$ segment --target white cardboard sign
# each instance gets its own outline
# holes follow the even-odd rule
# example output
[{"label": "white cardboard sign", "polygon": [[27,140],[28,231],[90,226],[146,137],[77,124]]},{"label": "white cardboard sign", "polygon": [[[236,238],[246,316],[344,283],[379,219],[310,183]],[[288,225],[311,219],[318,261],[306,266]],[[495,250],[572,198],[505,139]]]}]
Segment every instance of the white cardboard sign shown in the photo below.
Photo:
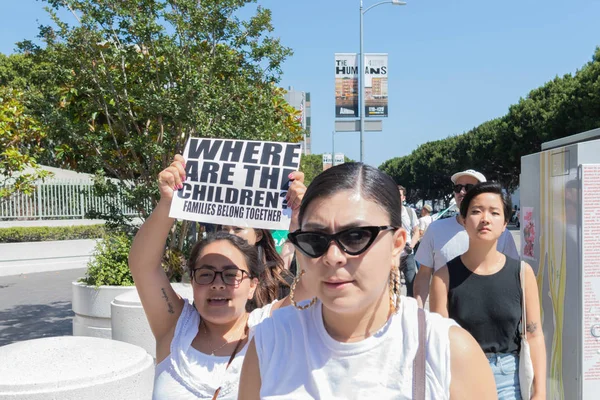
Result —
[{"label": "white cardboard sign", "polygon": [[186,164],[186,178],[183,189],[177,191],[173,198],[169,215],[174,218],[210,223],[266,229],[289,229],[291,214],[285,199],[290,182],[288,175],[300,167],[301,145],[297,143],[251,141],[224,139],[190,138],[187,143],[183,154]]}]

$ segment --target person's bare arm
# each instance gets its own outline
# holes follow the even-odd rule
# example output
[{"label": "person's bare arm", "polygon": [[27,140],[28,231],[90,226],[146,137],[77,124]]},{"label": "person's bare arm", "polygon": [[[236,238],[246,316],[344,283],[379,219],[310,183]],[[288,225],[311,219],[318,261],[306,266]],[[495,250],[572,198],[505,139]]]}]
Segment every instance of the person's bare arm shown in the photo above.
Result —
[{"label": "person's bare arm", "polygon": [[422,264],[419,267],[417,274],[414,281],[413,288],[414,296],[418,303],[419,307],[423,308],[427,300],[428,294],[429,296],[430,281],[433,274],[433,270],[434,269]]},{"label": "person's bare arm", "polygon": [[448,317],[448,310],[447,305],[448,305],[449,275],[447,266],[444,266],[434,273],[431,285],[431,295],[429,305],[430,311],[437,313],[445,317]]},{"label": "person's bare arm", "polygon": [[451,373],[450,396],[450,400],[488,400],[497,399],[497,392],[494,377],[488,361],[485,356],[479,345],[471,335],[465,330],[459,327],[451,327],[449,332],[451,361]]},{"label": "person's bare arm", "polygon": [[168,216],[173,194],[184,178],[183,165],[183,159],[179,154],[173,163],[159,175],[159,187],[161,194],[161,199],[149,218],[143,224],[136,235],[131,247],[129,255],[129,266],[142,304],[154,336],[158,342],[173,330],[182,311],[184,302],[173,289],[161,264],[167,238],[175,220]]},{"label": "person's bare arm", "polygon": [[532,399],[546,399],[546,353],[545,340],[541,325],[541,317],[538,288],[535,274],[530,265],[525,264],[525,285],[526,307],[527,324],[526,329],[526,334],[530,349],[531,358],[534,371],[533,391],[533,395]]},{"label": "person's bare arm", "polygon": [[261,381],[259,362],[254,339],[252,340],[246,353],[242,368],[239,387],[238,400],[256,400],[260,399]]},{"label": "person's bare arm", "polygon": [[[299,171],[295,171],[290,174],[289,178],[292,182],[289,188],[286,196],[287,204],[292,210],[290,225],[288,229],[290,233],[293,232],[300,228],[298,217],[301,202],[307,189],[304,183],[304,173]],[[289,269],[294,257],[295,252],[295,248],[293,244],[286,240],[282,248],[281,256],[284,261],[284,268]]]},{"label": "person's bare arm", "polygon": [[419,241],[421,237],[421,232],[419,228],[419,225],[418,224],[413,227],[411,238],[411,243],[410,245],[413,249]]}]

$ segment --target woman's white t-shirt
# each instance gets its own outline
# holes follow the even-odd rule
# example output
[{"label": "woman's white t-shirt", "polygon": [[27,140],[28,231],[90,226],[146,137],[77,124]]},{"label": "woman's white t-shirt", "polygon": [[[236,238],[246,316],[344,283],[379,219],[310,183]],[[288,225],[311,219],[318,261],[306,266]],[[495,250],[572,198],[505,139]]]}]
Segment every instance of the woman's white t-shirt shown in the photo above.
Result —
[{"label": "woman's white t-shirt", "polygon": [[191,346],[192,341],[196,337],[201,319],[197,311],[186,299],[176,326],[174,336],[171,343],[169,356],[157,365],[155,372],[153,399],[158,400],[168,399],[178,400],[204,398],[212,399],[216,390],[221,387],[218,399],[237,400],[241,370],[248,344],[254,335],[256,326],[270,315],[273,303],[252,312],[248,318],[249,336],[248,343],[240,350],[228,368],[226,368],[230,356],[213,356],[200,352]]},{"label": "woman's white t-shirt", "polygon": [[[334,340],[327,332],[323,324],[322,303],[318,302],[313,306],[303,311],[288,307],[275,311],[272,317],[264,321],[256,328],[255,339],[262,383],[260,395],[261,399],[396,399],[412,399],[413,362],[418,346],[418,329],[417,304],[414,299],[402,296],[398,313],[393,315],[379,331],[367,339],[353,343],[342,343]],[[449,398],[450,382],[450,360],[449,327],[457,325],[454,321],[426,311],[427,330],[426,341],[426,398],[440,400]]]}]

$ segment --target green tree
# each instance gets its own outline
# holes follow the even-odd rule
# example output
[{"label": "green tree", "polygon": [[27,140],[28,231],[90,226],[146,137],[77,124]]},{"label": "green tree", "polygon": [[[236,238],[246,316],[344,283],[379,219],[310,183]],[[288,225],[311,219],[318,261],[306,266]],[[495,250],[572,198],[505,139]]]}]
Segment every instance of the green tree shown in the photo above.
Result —
[{"label": "green tree", "polygon": [[[242,20],[238,17],[240,9],[254,2],[250,0],[180,0],[176,2],[164,0],[125,0],[117,2],[104,0],[48,0],[55,27],[40,26],[40,35],[46,44],[43,48],[26,41],[20,44],[21,51],[45,66],[34,79],[40,82],[37,109],[48,129],[47,148],[51,150],[48,157],[78,170],[98,174],[97,187],[101,192],[124,198],[127,205],[137,210],[142,218],[147,216],[158,197],[155,182],[158,172],[169,164],[174,154],[181,152],[189,136],[284,141],[299,141],[301,129],[296,111],[283,100],[284,91],[276,86],[283,62],[292,52],[269,34],[273,31],[270,11],[261,7],[248,19]],[[121,225],[130,223],[117,206],[109,215],[99,215]],[[58,9],[69,9],[77,20],[75,26],[64,22],[55,14]],[[185,236],[188,224],[183,224],[179,237]],[[118,185],[104,178],[116,178],[122,182]],[[180,248],[184,246],[182,240],[172,240]]]},{"label": "green tree", "polygon": [[438,141],[430,142],[420,146],[408,156],[388,160],[379,167],[389,174],[399,183],[409,188],[408,199],[428,198],[450,200],[450,195],[443,195],[450,190],[448,178],[452,173],[469,168],[474,168],[485,174],[488,179],[497,180],[510,191],[514,190],[519,184],[521,156],[541,151],[541,143],[600,127],[600,48],[597,48],[591,61],[573,75],[569,74],[555,78],[542,86],[531,91],[528,96],[510,107],[506,115],[483,123],[463,134]]},{"label": "green tree", "polygon": [[27,113],[23,99],[24,95],[21,91],[0,85],[0,202],[5,201],[17,192],[31,194],[35,186],[36,181],[48,177],[50,173],[41,169],[37,163],[36,158],[42,151],[40,143],[44,136],[44,132],[37,120]]},{"label": "green tree", "polygon": [[323,171],[323,166],[322,155],[318,154],[312,154],[308,155],[302,155],[300,165],[300,169],[305,175],[305,185],[308,187],[314,178],[318,175]]}]

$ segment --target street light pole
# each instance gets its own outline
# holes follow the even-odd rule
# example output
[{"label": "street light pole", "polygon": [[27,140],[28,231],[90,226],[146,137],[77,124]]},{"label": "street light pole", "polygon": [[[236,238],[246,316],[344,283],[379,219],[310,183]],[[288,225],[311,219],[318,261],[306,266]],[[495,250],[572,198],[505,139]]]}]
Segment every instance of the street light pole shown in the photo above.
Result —
[{"label": "street light pole", "polygon": [[406,5],[406,2],[397,0],[390,0],[377,3],[369,7],[363,11],[363,0],[360,0],[360,53],[359,58],[360,78],[359,83],[360,87],[359,92],[360,93],[359,100],[360,130],[360,162],[364,162],[364,139],[365,109],[364,90],[365,72],[363,44],[363,24],[364,14],[373,8],[383,4],[402,5]]},{"label": "street light pole", "polygon": [[335,130],[333,130],[332,133],[332,157],[335,157]]},{"label": "street light pole", "polygon": [[363,41],[363,21],[364,17],[363,6],[363,2],[364,1],[360,0],[360,53],[359,58],[360,78],[359,83],[360,87],[359,92],[359,104],[360,126],[360,162],[364,162],[364,140],[363,136],[364,132],[364,124],[365,120],[364,115],[364,79],[365,75],[364,64]]}]

